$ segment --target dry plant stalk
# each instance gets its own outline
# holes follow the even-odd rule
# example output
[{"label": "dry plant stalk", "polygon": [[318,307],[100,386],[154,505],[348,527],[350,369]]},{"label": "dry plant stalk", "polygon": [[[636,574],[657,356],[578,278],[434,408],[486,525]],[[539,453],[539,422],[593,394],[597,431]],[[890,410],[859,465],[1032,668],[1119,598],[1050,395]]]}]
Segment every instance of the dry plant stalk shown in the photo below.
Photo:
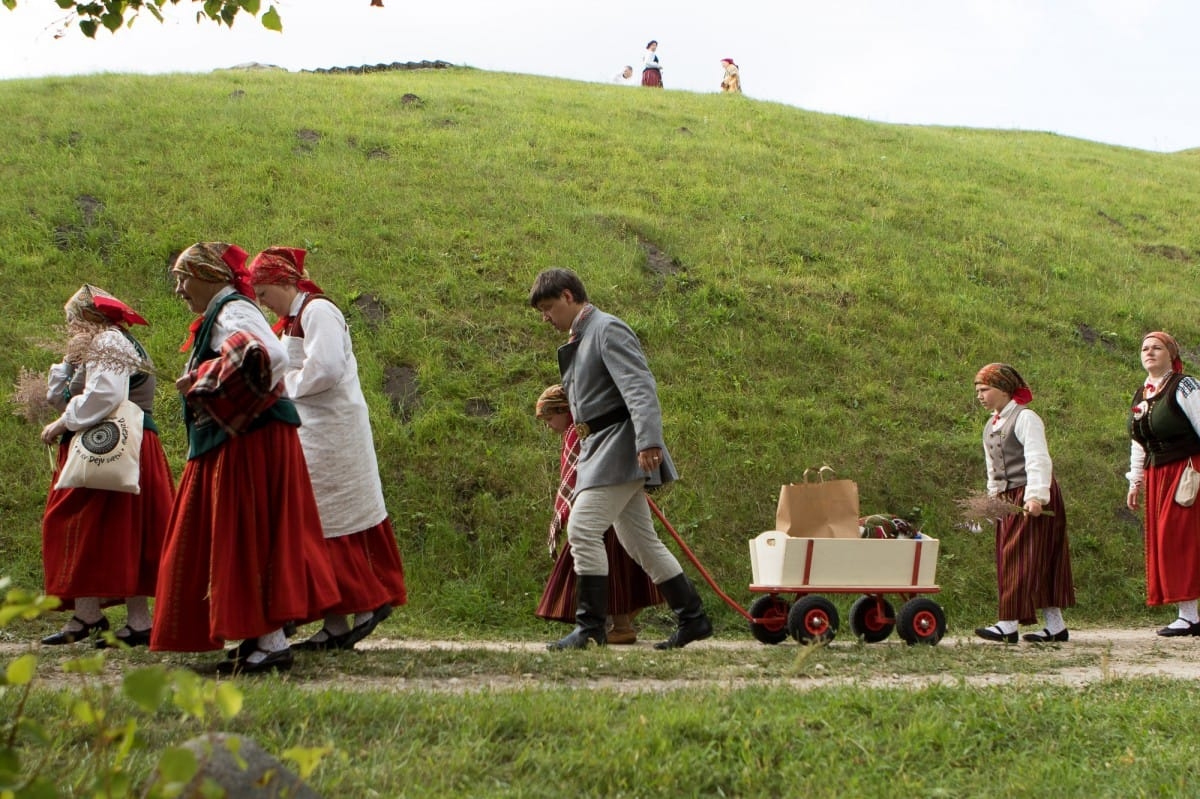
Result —
[{"label": "dry plant stalk", "polygon": [[[1008,516],[1026,512],[1022,506],[1011,503],[998,496],[989,495],[986,491],[974,491],[964,498],[955,502],[962,512],[964,520],[970,528],[980,527],[985,523],[992,524]],[[1043,510],[1042,515],[1052,516],[1053,512],[1049,510]]]},{"label": "dry plant stalk", "polygon": [[57,413],[47,399],[47,384],[44,376],[26,368],[21,368],[16,379],[11,400],[15,407],[13,412],[32,424],[43,424],[50,421]]},{"label": "dry plant stalk", "polygon": [[138,372],[155,374],[156,370],[150,362],[121,348],[104,343],[97,343],[96,339],[99,334],[109,329],[109,325],[85,321],[73,321],[68,326],[69,339],[64,360],[69,363],[78,364],[94,364],[100,369],[121,372]]}]

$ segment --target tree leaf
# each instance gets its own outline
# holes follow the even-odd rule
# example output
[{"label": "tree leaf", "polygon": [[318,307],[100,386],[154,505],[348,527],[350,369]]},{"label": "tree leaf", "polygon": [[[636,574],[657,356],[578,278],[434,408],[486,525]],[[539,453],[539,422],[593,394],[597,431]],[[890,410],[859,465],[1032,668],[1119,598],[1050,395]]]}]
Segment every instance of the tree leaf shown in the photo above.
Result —
[{"label": "tree leaf", "polygon": [[5,677],[9,685],[26,685],[32,680],[36,673],[37,657],[31,653],[27,653],[10,662],[6,668]]},{"label": "tree leaf", "polygon": [[283,32],[282,19],[273,5],[267,12],[262,15],[261,20],[261,24],[266,28],[278,32]]},{"label": "tree leaf", "polygon": [[123,683],[123,693],[145,711],[154,712],[160,707],[165,697],[168,681],[167,673],[163,667],[157,666],[133,670],[125,676]]}]

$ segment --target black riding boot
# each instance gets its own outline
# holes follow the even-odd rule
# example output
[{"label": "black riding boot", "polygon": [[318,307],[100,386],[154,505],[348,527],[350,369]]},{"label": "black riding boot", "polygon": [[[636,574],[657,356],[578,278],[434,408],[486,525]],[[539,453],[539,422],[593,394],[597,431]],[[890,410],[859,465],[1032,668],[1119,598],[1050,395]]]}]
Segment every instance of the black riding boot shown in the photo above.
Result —
[{"label": "black riding boot", "polygon": [[570,634],[563,638],[547,645],[548,650],[585,649],[591,640],[601,646],[606,645],[606,624],[608,600],[608,575],[578,575],[577,580],[577,599],[576,626]]},{"label": "black riding boot", "polygon": [[663,650],[683,647],[692,642],[709,638],[713,633],[711,622],[704,610],[701,598],[684,573],[657,585],[658,589],[678,619],[678,627],[667,640],[654,645],[655,649]]}]

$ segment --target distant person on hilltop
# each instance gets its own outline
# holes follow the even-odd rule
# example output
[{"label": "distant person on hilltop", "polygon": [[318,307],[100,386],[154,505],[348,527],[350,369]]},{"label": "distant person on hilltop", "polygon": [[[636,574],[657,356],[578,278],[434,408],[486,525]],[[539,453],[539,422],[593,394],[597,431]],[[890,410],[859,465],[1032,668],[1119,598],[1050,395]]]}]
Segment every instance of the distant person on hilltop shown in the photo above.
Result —
[{"label": "distant person on hilltop", "polygon": [[724,70],[724,76],[721,81],[720,87],[723,92],[732,93],[741,93],[741,88],[739,68],[731,58],[725,58],[721,60]]},{"label": "distant person on hilltop", "polygon": [[650,87],[663,88],[661,73],[662,68],[660,60],[657,54],[658,44],[657,40],[651,40],[647,45],[643,60],[642,86]]},{"label": "distant person on hilltop", "polygon": [[632,65],[627,65],[612,78],[612,82],[621,85],[634,85],[632,80],[634,71]]}]

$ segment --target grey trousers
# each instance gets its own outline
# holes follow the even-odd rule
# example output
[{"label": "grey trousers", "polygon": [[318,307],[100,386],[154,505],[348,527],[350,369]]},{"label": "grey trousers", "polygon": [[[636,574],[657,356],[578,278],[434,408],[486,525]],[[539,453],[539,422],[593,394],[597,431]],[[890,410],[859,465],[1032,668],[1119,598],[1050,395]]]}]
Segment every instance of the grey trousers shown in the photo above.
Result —
[{"label": "grey trousers", "polygon": [[576,494],[572,503],[567,532],[574,559],[574,567],[577,575],[603,576],[608,574],[608,562],[604,542],[604,534],[610,526],[614,528],[619,542],[633,559],[641,566],[655,584],[660,584],[682,573],[682,568],[677,559],[659,538],[654,528],[649,506],[644,493],[644,481],[639,479],[628,483],[588,488]]}]

